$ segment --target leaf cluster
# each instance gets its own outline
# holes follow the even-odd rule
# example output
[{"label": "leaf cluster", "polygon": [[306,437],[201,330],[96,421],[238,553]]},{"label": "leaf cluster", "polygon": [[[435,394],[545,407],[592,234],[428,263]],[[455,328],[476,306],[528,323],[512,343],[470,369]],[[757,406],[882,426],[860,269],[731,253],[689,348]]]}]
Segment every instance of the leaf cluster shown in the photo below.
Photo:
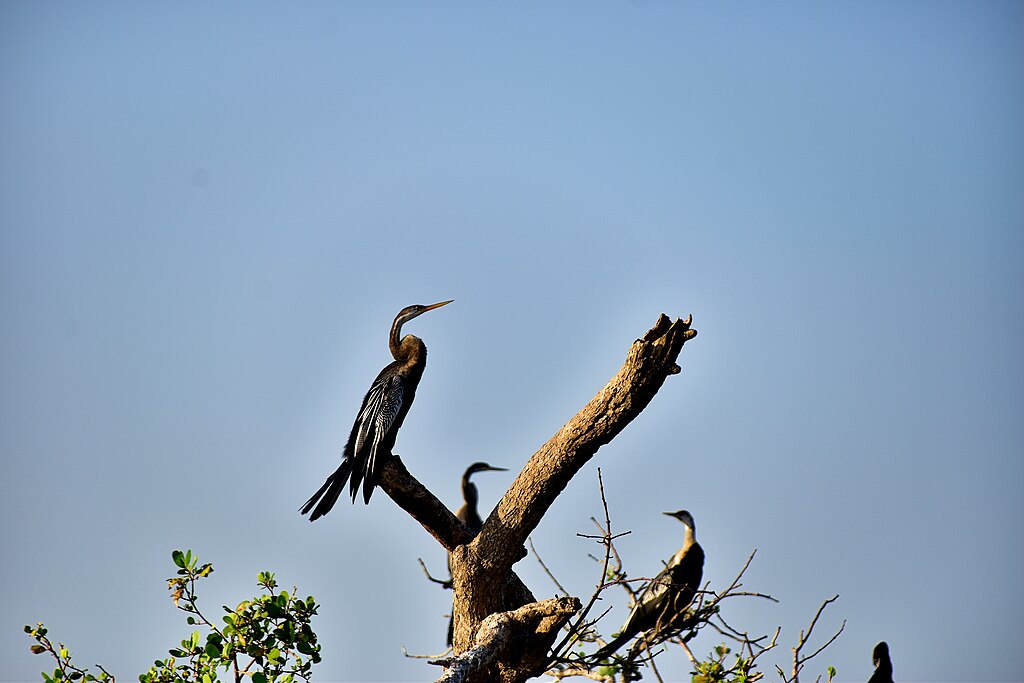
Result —
[{"label": "leaf cluster", "polygon": [[[171,557],[177,568],[176,575],[167,580],[172,600],[176,608],[188,614],[187,624],[200,627],[169,650],[167,658],[156,660],[149,670],[139,676],[140,683],[217,683],[222,680],[241,683],[248,678],[251,683],[292,683],[296,679],[309,682],[313,665],[321,661],[320,648],[310,622],[319,607],[312,596],[302,599],[278,587],[274,574],[260,571],[256,580],[262,591],[259,595],[241,602],[235,608],[223,607],[222,625],[215,623],[202,612],[198,603],[197,582],[213,573],[212,564],[201,564],[191,550],[174,550]],[[41,623],[34,629],[26,625],[25,631],[38,642],[30,648],[37,654],[50,653],[59,664],[53,675],[43,674],[44,683],[60,683],[82,679],[83,683],[115,683],[114,678],[100,666],[97,676],[71,664],[71,655],[61,643],[55,646],[47,639],[45,626]]]},{"label": "leaf cluster", "polygon": [[115,678],[102,667],[97,665],[99,673],[94,674],[87,670],[72,664],[72,653],[60,642],[55,644],[47,637],[48,631],[43,622],[37,622],[37,627],[25,626],[24,631],[37,642],[29,648],[35,654],[44,654],[48,653],[56,660],[56,667],[52,673],[42,672],[43,683],[64,683],[68,681],[80,681],[84,683],[115,683]]},{"label": "leaf cluster", "polygon": [[693,662],[693,672],[692,683],[751,683],[760,679],[764,674],[755,670],[757,656],[753,655],[744,657],[742,653],[736,654],[734,660],[730,665],[727,661],[732,649],[723,643],[715,647],[706,659]]}]

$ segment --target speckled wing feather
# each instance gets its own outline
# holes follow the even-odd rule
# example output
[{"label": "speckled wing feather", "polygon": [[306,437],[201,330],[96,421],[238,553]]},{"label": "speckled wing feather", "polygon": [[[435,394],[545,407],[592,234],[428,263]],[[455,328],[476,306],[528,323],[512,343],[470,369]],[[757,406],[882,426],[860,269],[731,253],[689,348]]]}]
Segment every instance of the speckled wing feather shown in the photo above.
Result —
[{"label": "speckled wing feather", "polygon": [[351,492],[354,498],[361,480],[363,483],[364,500],[368,500],[376,481],[378,462],[378,448],[393,425],[402,405],[404,392],[402,380],[398,375],[388,375],[380,378],[372,385],[365,398],[363,407],[357,419],[358,426],[355,432],[355,442],[353,448],[353,457],[359,465],[355,469],[360,475],[354,476],[351,483]]}]

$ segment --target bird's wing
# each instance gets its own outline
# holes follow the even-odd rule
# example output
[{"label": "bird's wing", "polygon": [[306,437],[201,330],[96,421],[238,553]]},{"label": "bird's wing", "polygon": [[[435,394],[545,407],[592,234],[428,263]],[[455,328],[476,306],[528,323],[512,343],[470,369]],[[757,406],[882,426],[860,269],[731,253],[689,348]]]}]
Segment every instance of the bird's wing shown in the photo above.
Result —
[{"label": "bird's wing", "polygon": [[402,405],[403,387],[400,377],[394,375],[378,379],[371,387],[365,398],[363,408],[358,417],[358,428],[353,449],[354,453],[360,453],[368,441],[373,448],[381,442],[393,423]]},{"label": "bird's wing", "polygon": [[646,586],[639,596],[621,631],[625,632],[630,631],[638,632],[652,627],[657,619],[657,615],[661,610],[667,594],[671,580],[671,570],[673,565],[669,564]]},{"label": "bird's wing", "polygon": [[699,590],[703,575],[704,552],[698,543],[694,543],[673,567],[667,569],[670,574],[669,580],[672,584],[671,594],[664,606],[664,614],[659,616],[659,628],[665,628],[674,630],[683,628],[691,615],[689,608]]},{"label": "bird's wing", "polygon": [[361,415],[360,436],[364,437],[357,441],[357,450],[366,438],[365,434],[370,436],[370,449],[364,461],[364,475],[366,483],[364,487],[364,500],[368,503],[372,488],[376,484],[375,480],[378,469],[378,448],[393,425],[402,405],[403,395],[403,382],[399,376],[394,375],[379,382],[375,382],[368,395],[367,405]]},{"label": "bird's wing", "polygon": [[392,379],[376,417],[376,428],[378,436],[375,442],[375,446],[391,428],[401,408],[403,400],[403,383],[400,377],[396,375]]}]

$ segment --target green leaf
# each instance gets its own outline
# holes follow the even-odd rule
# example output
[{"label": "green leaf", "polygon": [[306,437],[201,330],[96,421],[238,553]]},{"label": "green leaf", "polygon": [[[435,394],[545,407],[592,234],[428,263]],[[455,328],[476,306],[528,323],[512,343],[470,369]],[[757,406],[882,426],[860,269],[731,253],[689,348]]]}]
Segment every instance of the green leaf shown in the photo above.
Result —
[{"label": "green leaf", "polygon": [[179,567],[184,569],[186,566],[185,557],[181,550],[174,550],[172,553],[172,559],[175,565]]},{"label": "green leaf", "polygon": [[254,672],[252,675],[252,683],[267,683],[268,680],[266,675],[262,672]]}]

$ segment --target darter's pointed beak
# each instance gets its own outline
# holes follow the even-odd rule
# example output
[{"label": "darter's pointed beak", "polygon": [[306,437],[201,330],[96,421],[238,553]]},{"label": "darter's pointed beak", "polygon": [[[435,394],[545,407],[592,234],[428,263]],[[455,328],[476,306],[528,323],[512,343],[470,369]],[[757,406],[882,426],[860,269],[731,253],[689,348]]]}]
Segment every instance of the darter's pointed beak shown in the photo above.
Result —
[{"label": "darter's pointed beak", "polygon": [[425,306],[421,312],[426,312],[443,306],[453,302],[455,300],[448,300]]}]

